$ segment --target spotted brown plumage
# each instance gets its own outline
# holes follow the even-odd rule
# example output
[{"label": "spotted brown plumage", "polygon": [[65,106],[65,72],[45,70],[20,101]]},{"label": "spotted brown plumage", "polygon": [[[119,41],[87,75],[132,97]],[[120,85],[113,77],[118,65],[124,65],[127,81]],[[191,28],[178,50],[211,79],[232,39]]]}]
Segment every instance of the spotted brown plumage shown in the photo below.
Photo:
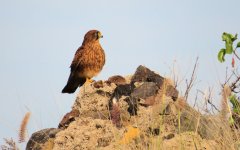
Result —
[{"label": "spotted brown plumage", "polygon": [[99,31],[95,30],[90,30],[85,34],[83,42],[81,48],[80,46],[76,52],[70,67],[71,68],[71,72],[66,86],[63,88],[62,93],[74,93],[78,87],[83,85],[86,81],[88,79],[90,79],[98,74],[102,69],[105,63],[105,54],[99,42],[99,39],[103,37]]}]

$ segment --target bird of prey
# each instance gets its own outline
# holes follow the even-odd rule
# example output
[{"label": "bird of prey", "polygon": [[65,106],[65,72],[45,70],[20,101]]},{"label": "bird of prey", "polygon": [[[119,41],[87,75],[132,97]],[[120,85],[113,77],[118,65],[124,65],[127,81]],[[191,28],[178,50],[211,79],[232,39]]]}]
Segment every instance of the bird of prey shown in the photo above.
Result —
[{"label": "bird of prey", "polygon": [[63,88],[62,93],[74,93],[78,87],[82,86],[85,82],[89,80],[93,77],[97,75],[102,69],[105,63],[105,55],[104,51],[99,42],[99,39],[103,37],[100,31],[94,30],[90,30],[85,34],[83,42],[81,46],[77,50],[74,57],[70,67],[71,68],[71,72],[67,82],[67,85]]}]

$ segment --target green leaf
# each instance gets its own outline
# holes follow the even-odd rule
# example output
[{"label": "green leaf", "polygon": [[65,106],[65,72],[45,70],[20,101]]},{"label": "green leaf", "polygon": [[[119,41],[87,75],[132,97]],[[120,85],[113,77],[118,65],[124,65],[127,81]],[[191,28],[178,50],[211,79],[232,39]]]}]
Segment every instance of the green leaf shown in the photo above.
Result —
[{"label": "green leaf", "polygon": [[236,48],[239,48],[240,46],[240,42],[238,42]]},{"label": "green leaf", "polygon": [[218,54],[218,59],[221,63],[225,61],[224,56],[225,56],[225,52],[226,50],[225,49],[221,49]]},{"label": "green leaf", "polygon": [[224,41],[231,40],[233,37],[233,35],[225,32],[222,34],[222,40]]},{"label": "green leaf", "polygon": [[220,63],[221,61],[221,63],[225,61],[224,57],[226,53],[226,50],[225,49],[221,49],[218,54],[218,59]]},{"label": "green leaf", "polygon": [[236,35],[232,38],[232,42],[234,42],[237,38],[238,34],[234,34]]},{"label": "green leaf", "polygon": [[233,50],[233,45],[232,41],[227,41],[225,42],[226,50],[226,54],[232,54]]},{"label": "green leaf", "polygon": [[234,42],[236,40],[238,35],[236,33],[234,37],[232,34],[224,32],[222,35],[222,40],[224,41],[231,42],[229,41]]},{"label": "green leaf", "polygon": [[232,54],[233,50],[233,42],[235,39],[236,37],[237,39],[237,34],[234,36],[231,34],[224,32],[222,35],[222,40],[225,41],[225,46],[226,50],[225,53],[228,54]]},{"label": "green leaf", "polygon": [[224,41],[226,41],[232,38],[230,36],[228,33],[224,32],[222,35],[222,40]]}]

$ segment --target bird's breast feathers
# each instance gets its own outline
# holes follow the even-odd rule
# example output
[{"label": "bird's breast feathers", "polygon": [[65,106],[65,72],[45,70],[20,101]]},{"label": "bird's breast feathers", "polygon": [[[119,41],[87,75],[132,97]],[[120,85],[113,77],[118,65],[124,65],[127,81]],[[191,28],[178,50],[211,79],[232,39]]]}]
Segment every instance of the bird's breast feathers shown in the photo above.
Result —
[{"label": "bird's breast feathers", "polygon": [[100,45],[99,46],[89,47],[85,47],[77,52],[74,59],[72,66],[75,68],[78,73],[79,76],[84,77],[92,78],[92,77],[97,75],[102,69],[105,63],[105,55],[103,50]]}]

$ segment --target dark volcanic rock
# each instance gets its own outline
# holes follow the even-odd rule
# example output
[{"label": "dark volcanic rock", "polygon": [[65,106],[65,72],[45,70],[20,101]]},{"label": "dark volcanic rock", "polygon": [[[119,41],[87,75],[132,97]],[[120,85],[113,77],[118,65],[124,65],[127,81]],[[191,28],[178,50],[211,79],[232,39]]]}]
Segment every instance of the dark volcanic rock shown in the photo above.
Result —
[{"label": "dark volcanic rock", "polygon": [[[155,83],[157,87],[161,90],[162,89],[164,85],[163,85],[165,78],[145,67],[141,65],[137,68],[137,69],[135,73],[132,78],[131,83],[132,84],[134,84],[136,82],[145,82],[143,83],[151,82]],[[172,97],[174,101],[175,100],[176,100],[178,96],[178,92],[175,87],[174,87],[171,85],[167,85],[167,87],[165,91],[166,96]]]},{"label": "dark volcanic rock", "polygon": [[48,129],[44,129],[37,132],[33,133],[28,142],[26,148],[26,150],[51,150],[53,148],[54,144],[54,140],[56,135],[60,130],[61,129],[50,128]]},{"label": "dark volcanic rock", "polygon": [[137,68],[137,69],[131,80],[131,83],[134,84],[136,82],[152,82],[156,83],[156,85],[160,88],[162,86],[164,79],[163,77],[158,74],[157,74],[149,69],[141,65]]},{"label": "dark volcanic rock", "polygon": [[130,84],[126,84],[124,85],[120,85],[116,87],[111,97],[109,103],[109,107],[111,111],[113,108],[113,101],[114,97],[117,101],[121,98],[121,96],[125,95],[123,96],[130,96],[132,92],[135,87],[135,86]]},{"label": "dark volcanic rock", "polygon": [[132,97],[136,98],[140,98],[144,99],[151,96],[156,95],[159,88],[157,87],[155,83],[151,82],[146,82],[144,83],[140,86],[134,89],[132,93],[131,94]]},{"label": "dark volcanic rock", "polygon": [[115,90],[114,89],[113,97],[117,98],[118,100],[122,95],[126,96],[130,96],[130,95],[135,87],[134,85],[128,84],[124,84],[126,85],[121,85],[117,86]]},{"label": "dark volcanic rock", "polygon": [[[118,101],[123,95],[128,97],[124,99],[129,104],[128,111],[130,115],[137,115],[137,112],[139,104],[147,107],[155,104],[157,98],[157,101],[159,98],[158,93],[160,93],[164,94],[169,97],[170,97],[174,100],[176,100],[178,96],[178,91],[164,78],[158,74],[145,67],[140,65],[135,72],[135,73],[132,78],[130,84],[118,85],[114,91],[113,95],[112,95],[110,100],[109,105],[110,110],[112,110],[112,101],[115,97]],[[136,83],[140,83],[142,85],[135,87]],[[145,99],[145,102],[141,102],[140,103],[141,99],[144,101]],[[113,81],[114,76],[113,75],[112,79]],[[118,78],[118,76],[114,77],[117,78]],[[162,97],[160,94],[160,98]]]}]

